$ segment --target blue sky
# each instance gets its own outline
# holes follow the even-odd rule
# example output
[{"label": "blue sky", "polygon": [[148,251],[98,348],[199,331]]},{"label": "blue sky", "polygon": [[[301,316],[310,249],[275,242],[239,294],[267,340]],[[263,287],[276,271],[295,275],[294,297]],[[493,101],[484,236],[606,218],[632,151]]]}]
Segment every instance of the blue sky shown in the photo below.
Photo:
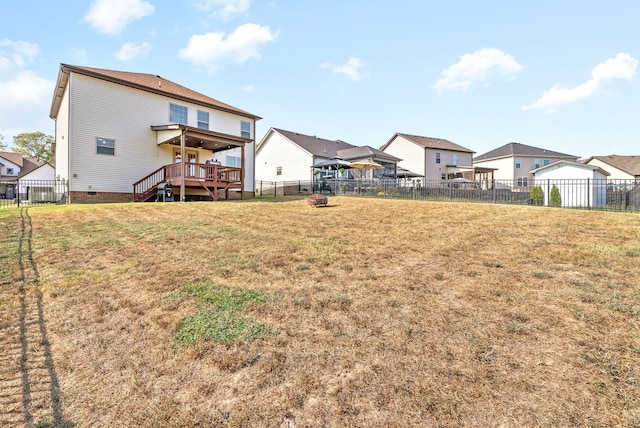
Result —
[{"label": "blue sky", "polygon": [[256,134],[259,141],[271,126],[330,139],[341,139],[352,144],[380,147],[397,132],[447,139],[475,151],[477,156],[512,141],[584,157],[609,154],[640,155],[640,84],[637,73],[640,56],[640,2],[633,0],[442,1],[310,0],[98,0],[55,2],[25,0],[11,3],[0,19],[0,133],[9,144],[18,133],[40,131],[54,135],[54,123],[48,115],[60,63],[136,72],[153,73],[260,116]]}]

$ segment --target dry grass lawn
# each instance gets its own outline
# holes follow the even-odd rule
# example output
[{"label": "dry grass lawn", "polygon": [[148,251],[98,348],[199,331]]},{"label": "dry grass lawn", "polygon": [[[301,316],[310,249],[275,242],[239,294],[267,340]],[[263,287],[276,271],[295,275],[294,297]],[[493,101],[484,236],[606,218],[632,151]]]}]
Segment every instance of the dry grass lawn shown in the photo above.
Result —
[{"label": "dry grass lawn", "polygon": [[331,197],[327,208],[310,208],[304,199],[262,200],[208,203],[161,203],[23,208],[0,211],[0,425],[50,427],[188,427],[197,426],[260,427],[425,426],[640,427],[640,215],[632,214],[493,205]]}]

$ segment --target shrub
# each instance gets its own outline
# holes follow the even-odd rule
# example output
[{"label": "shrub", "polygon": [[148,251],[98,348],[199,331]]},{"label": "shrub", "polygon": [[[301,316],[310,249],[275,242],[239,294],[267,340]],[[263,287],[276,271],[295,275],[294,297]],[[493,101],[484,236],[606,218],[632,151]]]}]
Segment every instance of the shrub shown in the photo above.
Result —
[{"label": "shrub", "polygon": [[533,204],[539,206],[543,205],[544,201],[544,193],[542,187],[538,185],[533,187],[530,193],[530,199],[532,200]]},{"label": "shrub", "polygon": [[549,200],[549,206],[556,207],[560,207],[562,202],[561,199],[560,192],[557,186],[554,184],[551,189]]}]

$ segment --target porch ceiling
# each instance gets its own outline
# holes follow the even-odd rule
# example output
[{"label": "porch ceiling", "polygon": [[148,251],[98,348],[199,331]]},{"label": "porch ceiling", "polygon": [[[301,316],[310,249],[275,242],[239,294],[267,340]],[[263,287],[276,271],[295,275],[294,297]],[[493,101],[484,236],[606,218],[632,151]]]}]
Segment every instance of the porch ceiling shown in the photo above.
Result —
[{"label": "porch ceiling", "polygon": [[252,140],[232,135],[188,126],[180,124],[171,124],[167,125],[152,125],[151,129],[156,132],[156,142],[158,145],[165,144],[180,146],[183,131],[185,135],[185,146],[191,148],[200,148],[217,152],[237,147],[241,147],[248,143],[252,143]]}]

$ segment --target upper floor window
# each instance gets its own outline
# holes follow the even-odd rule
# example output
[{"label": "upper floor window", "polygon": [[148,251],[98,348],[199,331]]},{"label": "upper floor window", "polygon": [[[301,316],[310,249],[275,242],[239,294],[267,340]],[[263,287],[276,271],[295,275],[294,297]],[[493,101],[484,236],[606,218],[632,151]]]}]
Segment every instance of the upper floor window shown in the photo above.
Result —
[{"label": "upper floor window", "polygon": [[241,157],[235,156],[226,156],[226,166],[235,167],[241,167]]},{"label": "upper floor window", "polygon": [[96,141],[97,149],[96,153],[98,154],[115,155],[115,139],[97,138]]},{"label": "upper floor window", "polygon": [[276,169],[276,175],[278,176],[282,175],[282,166],[277,166]]},{"label": "upper floor window", "polygon": [[521,166],[521,158],[515,158],[515,168],[520,168]]},{"label": "upper floor window", "polygon": [[241,137],[244,138],[251,138],[251,123],[247,121],[241,121]]},{"label": "upper floor window", "polygon": [[544,159],[543,161],[543,165],[545,166],[550,164],[552,162],[548,159]]},{"label": "upper floor window", "polygon": [[438,152],[436,152],[436,164],[440,164],[441,162],[441,154]]},{"label": "upper floor window", "polygon": [[198,125],[197,123],[198,128],[208,130],[209,128],[209,112],[198,110]]},{"label": "upper floor window", "polygon": [[458,156],[457,154],[453,154],[453,160],[452,164],[456,166],[458,165]]},{"label": "upper floor window", "polygon": [[541,160],[539,159],[534,159],[534,168],[540,168],[541,166]]},{"label": "upper floor window", "polygon": [[169,120],[171,123],[188,124],[188,107],[170,103],[170,116]]},{"label": "upper floor window", "polygon": [[6,170],[6,175],[14,175],[14,168],[10,167],[7,167]]}]

